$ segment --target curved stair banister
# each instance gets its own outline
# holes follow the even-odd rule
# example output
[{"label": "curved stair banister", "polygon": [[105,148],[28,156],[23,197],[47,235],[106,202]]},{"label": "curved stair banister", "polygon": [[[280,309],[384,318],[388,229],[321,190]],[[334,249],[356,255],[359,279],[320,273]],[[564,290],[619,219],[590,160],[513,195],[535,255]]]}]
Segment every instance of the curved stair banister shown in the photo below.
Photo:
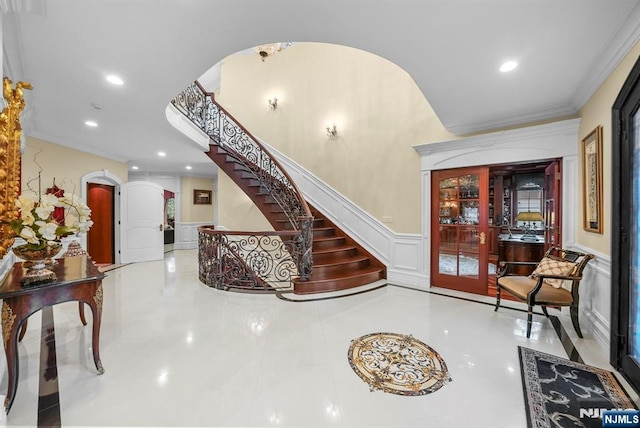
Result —
[{"label": "curved stair banister", "polygon": [[171,101],[172,105],[207,135],[213,142],[221,147],[239,163],[246,168],[246,172],[252,175],[277,203],[291,225],[292,230],[299,232],[295,239],[296,247],[291,254],[296,263],[300,279],[304,281],[311,276],[313,268],[312,246],[313,242],[313,217],[306,201],[293,181],[281,165],[258,140],[227,111],[215,101],[213,93],[206,92],[197,80]]}]

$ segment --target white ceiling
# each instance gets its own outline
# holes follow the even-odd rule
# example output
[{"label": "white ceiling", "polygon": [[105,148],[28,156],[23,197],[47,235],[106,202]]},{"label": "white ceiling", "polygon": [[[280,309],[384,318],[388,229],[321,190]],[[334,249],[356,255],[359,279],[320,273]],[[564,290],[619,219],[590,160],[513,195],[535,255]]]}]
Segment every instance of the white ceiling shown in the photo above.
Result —
[{"label": "white ceiling", "polygon": [[[185,163],[194,166],[192,173],[212,175],[212,164],[196,145],[174,129],[165,119],[165,108],[173,97],[225,56],[261,44],[280,41],[335,43],[366,50],[396,63],[411,75],[447,129],[459,135],[575,114],[629,49],[640,39],[640,0],[280,0],[258,1],[224,0],[1,0],[4,74],[15,80],[31,81],[35,89],[27,95],[28,110],[24,115],[25,128],[28,135],[140,166],[142,171],[184,172]],[[516,59],[520,65],[513,73],[503,74],[496,69],[507,59]],[[119,74],[126,84],[116,88],[105,81],[106,74]],[[91,130],[83,124],[86,119],[96,119],[100,127]],[[162,150],[169,154],[160,160],[155,153]]]}]

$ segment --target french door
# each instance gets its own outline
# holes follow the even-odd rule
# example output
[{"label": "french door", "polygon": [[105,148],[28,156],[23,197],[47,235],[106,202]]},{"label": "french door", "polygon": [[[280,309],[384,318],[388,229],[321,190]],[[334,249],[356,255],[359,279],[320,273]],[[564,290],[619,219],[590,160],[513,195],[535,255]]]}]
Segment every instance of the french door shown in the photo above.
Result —
[{"label": "french door", "polygon": [[611,269],[612,309],[610,359],[611,363],[629,382],[636,390],[640,391],[640,160],[640,59],[635,65],[613,106],[612,154],[612,251]]},{"label": "french door", "polygon": [[551,247],[562,247],[561,239],[562,235],[561,227],[562,223],[561,212],[562,191],[561,180],[561,164],[560,160],[553,160],[545,169],[545,174],[544,199],[545,203],[544,222],[544,236],[545,240],[544,249],[545,253]]},{"label": "french door", "polygon": [[488,259],[488,183],[489,171],[487,167],[477,167],[432,172],[431,253],[431,283],[436,286],[485,295],[487,294]]}]

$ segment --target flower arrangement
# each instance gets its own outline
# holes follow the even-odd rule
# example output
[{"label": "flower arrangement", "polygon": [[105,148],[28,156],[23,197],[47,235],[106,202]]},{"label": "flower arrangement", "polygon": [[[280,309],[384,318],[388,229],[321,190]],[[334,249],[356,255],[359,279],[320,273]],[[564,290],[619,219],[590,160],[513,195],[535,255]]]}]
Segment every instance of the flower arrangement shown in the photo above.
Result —
[{"label": "flower arrangement", "polygon": [[[11,221],[10,225],[16,235],[24,239],[29,250],[41,250],[49,246],[58,244],[61,238],[70,235],[87,232],[93,224],[90,218],[91,210],[75,194],[59,196],[52,194],[36,195],[32,196],[23,194],[16,199],[15,204],[20,211],[20,218]],[[57,208],[64,208],[64,215],[61,222],[54,213]]]}]

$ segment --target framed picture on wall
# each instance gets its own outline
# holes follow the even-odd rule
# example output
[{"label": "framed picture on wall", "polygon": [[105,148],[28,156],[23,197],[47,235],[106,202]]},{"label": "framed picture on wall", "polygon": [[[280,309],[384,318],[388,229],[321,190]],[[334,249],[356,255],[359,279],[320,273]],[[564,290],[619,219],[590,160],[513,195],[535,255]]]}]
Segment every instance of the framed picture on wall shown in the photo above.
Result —
[{"label": "framed picture on wall", "polygon": [[602,126],[599,125],[582,140],[581,151],[582,157],[583,195],[583,226],[586,231],[598,233],[603,233],[603,206],[602,183]]},{"label": "framed picture on wall", "polygon": [[193,204],[196,205],[211,205],[212,203],[212,191],[210,190],[206,190],[194,189],[193,192]]}]

